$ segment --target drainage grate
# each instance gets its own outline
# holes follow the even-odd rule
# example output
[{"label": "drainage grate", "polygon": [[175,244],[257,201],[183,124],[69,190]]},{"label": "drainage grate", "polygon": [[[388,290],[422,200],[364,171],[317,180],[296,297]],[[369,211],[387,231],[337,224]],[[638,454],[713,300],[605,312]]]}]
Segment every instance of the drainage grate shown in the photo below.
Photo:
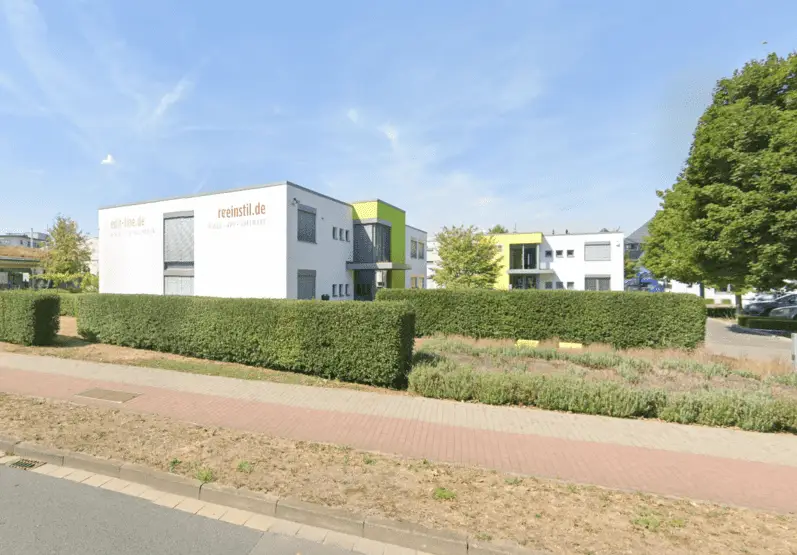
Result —
[{"label": "drainage grate", "polygon": [[46,463],[38,461],[22,458],[9,465],[12,468],[16,468],[26,470],[32,470]]},{"label": "drainage grate", "polygon": [[113,390],[95,388],[76,394],[76,396],[108,401],[118,403],[124,403],[140,395],[139,394]]}]

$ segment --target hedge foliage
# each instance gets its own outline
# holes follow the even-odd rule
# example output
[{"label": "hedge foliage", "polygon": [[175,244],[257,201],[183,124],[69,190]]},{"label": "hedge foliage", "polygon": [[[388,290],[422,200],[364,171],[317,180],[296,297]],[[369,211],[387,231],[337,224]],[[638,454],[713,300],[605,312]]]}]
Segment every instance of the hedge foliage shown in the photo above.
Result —
[{"label": "hedge foliage", "polygon": [[412,357],[414,326],[414,315],[408,303],[329,302],[261,299],[236,299],[150,295],[121,295],[98,294],[80,296],[78,303],[78,332],[84,338],[105,343],[168,352],[195,357],[312,374],[325,378],[390,387],[405,387]]},{"label": "hedge foliage", "polygon": [[76,317],[80,298],[85,295],[93,295],[98,293],[77,293],[56,289],[44,290],[50,292],[57,294],[61,297],[60,312],[60,316],[65,316]]},{"label": "hedge foliage", "polygon": [[33,291],[9,291],[0,293],[0,341],[4,341],[26,345],[49,345],[53,343],[59,330],[60,296],[51,294],[45,294]]},{"label": "hedge foliage", "polygon": [[[431,360],[417,364],[409,377],[410,390],[426,397],[478,402],[496,405],[517,405],[534,406],[544,409],[629,418],[656,418],[677,423],[730,427],[762,432],[785,432],[797,433],[797,402],[784,398],[776,398],[763,393],[742,393],[726,390],[685,393],[669,393],[664,390],[634,387],[608,380],[592,381],[575,376],[533,374],[521,372],[480,372],[444,359],[436,361],[432,355]],[[425,353],[419,353],[418,358],[422,359]]]},{"label": "hedge foliage", "polygon": [[736,308],[731,306],[732,307],[724,306],[708,306],[706,309],[708,317],[717,318],[736,318]]},{"label": "hedge foliage", "polygon": [[763,317],[753,317],[740,315],[738,318],[738,324],[742,327],[755,329],[774,330],[782,331],[792,333],[797,333],[797,320]]},{"label": "hedge foliage", "polygon": [[543,340],[555,337],[570,342],[609,344],[617,348],[650,347],[694,348],[704,340],[706,313],[705,305],[700,297],[684,294],[632,292],[456,290],[413,290],[381,289],[376,298],[380,301],[408,300],[413,306],[416,314],[416,335],[425,336],[434,334],[461,335],[479,338],[498,338]]}]

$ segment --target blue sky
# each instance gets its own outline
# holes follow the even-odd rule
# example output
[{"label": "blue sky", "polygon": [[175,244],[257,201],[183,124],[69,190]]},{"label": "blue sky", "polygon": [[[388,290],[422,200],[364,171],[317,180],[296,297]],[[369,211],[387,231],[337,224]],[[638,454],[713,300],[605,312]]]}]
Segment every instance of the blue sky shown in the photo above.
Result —
[{"label": "blue sky", "polygon": [[783,56],[797,46],[797,2],[783,0],[674,2],[516,0],[279,2],[231,0],[222,3],[172,0],[0,0],[0,230],[44,229],[58,212],[75,218],[87,233],[96,233],[98,206],[219,190],[286,179],[347,201],[379,198],[407,209],[409,223],[433,232],[444,225],[501,223],[512,229],[590,231],[605,227],[631,232],[657,208],[656,190],[671,186],[686,157],[695,123],[709,101],[714,82],[748,60],[774,50]]}]

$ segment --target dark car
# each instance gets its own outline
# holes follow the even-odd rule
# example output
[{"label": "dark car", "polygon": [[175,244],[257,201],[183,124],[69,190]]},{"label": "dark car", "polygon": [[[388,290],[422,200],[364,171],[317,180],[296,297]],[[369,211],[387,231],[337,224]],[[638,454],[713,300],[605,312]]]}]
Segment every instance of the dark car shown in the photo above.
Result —
[{"label": "dark car", "polygon": [[768,316],[771,311],[776,308],[797,306],[797,293],[793,293],[782,296],[770,301],[752,302],[743,307],[743,314],[751,316]]}]

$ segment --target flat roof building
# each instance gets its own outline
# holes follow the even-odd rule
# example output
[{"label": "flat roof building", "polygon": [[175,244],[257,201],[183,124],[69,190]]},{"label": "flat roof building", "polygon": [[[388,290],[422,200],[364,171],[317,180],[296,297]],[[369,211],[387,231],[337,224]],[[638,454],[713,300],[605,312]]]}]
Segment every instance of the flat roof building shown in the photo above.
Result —
[{"label": "flat roof building", "polygon": [[225,297],[319,299],[328,295],[330,300],[372,300],[379,288],[425,287],[425,232],[407,225],[405,211],[380,200],[347,203],[289,182],[282,182],[225,191],[99,209],[99,287],[101,293],[191,295]]}]

